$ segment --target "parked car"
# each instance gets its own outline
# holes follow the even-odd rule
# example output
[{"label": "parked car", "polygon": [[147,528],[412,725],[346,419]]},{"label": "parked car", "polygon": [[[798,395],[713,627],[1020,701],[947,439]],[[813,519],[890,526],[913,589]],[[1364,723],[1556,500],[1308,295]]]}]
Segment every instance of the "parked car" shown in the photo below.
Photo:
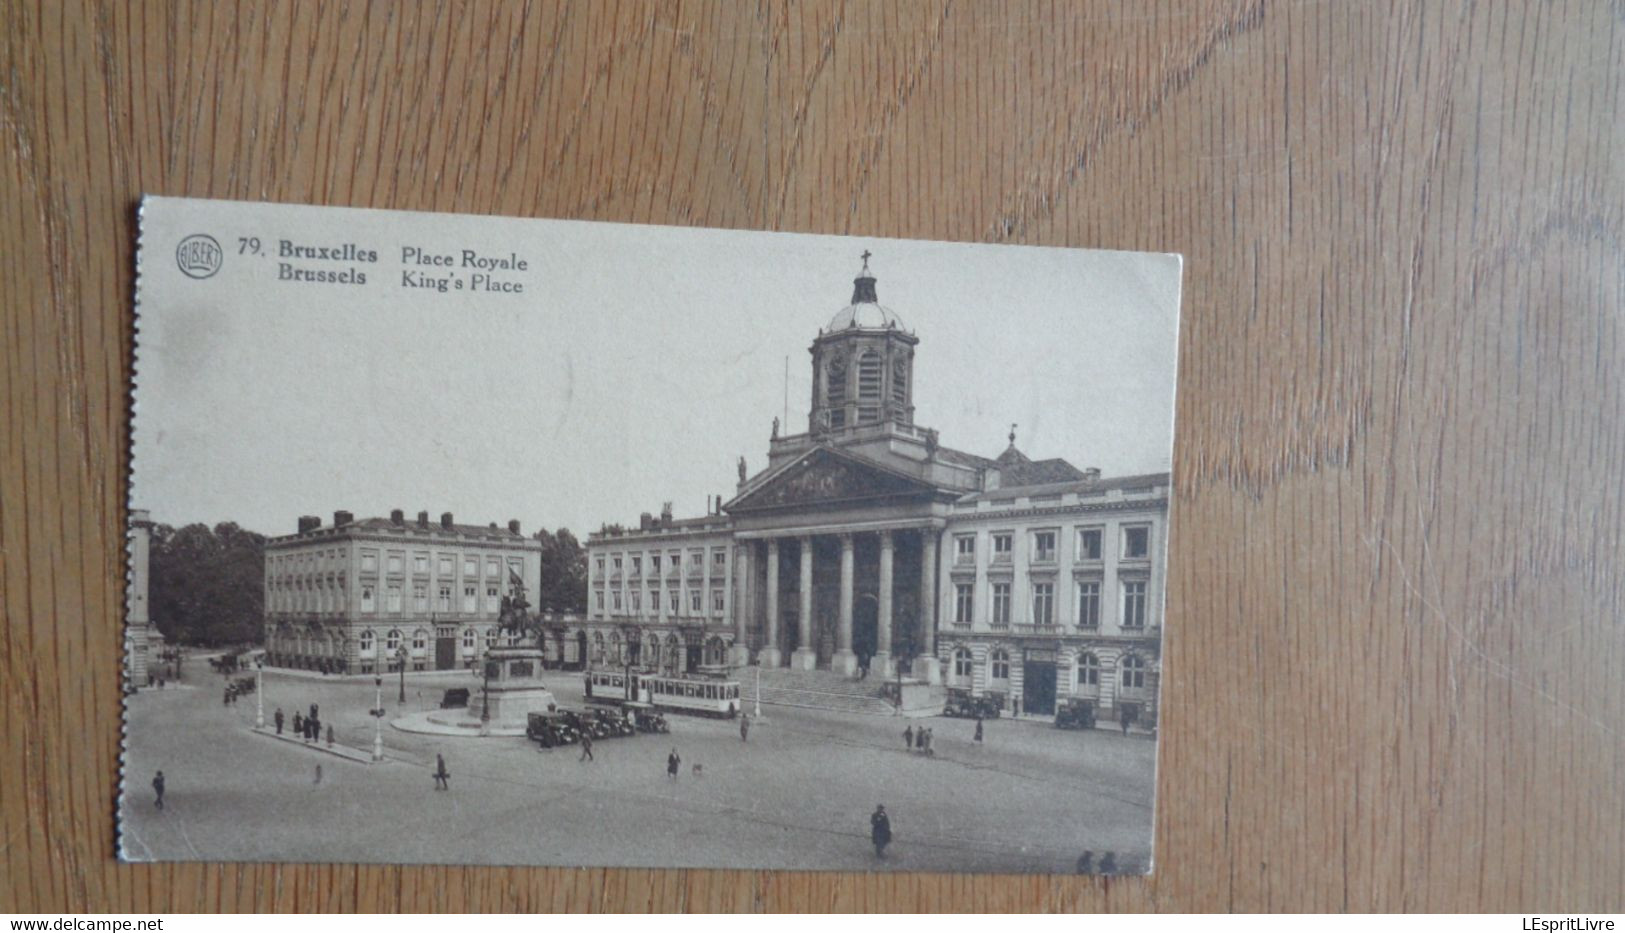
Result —
[{"label": "parked car", "polygon": [[466,708],[470,700],[470,690],[466,688],[451,688],[444,692],[440,705],[441,709]]},{"label": "parked car", "polygon": [[962,718],[999,718],[1003,705],[1003,694],[997,695],[973,696],[970,690],[961,688],[950,688],[947,692],[943,715]]},{"label": "parked car", "polygon": [[1096,724],[1096,714],[1093,701],[1079,698],[1069,698],[1063,701],[1055,716],[1055,724],[1057,728],[1068,729],[1094,729]]},{"label": "parked car", "polygon": [[578,743],[581,737],[578,729],[564,714],[532,712],[528,714],[526,734],[529,739],[536,742],[544,749]]}]

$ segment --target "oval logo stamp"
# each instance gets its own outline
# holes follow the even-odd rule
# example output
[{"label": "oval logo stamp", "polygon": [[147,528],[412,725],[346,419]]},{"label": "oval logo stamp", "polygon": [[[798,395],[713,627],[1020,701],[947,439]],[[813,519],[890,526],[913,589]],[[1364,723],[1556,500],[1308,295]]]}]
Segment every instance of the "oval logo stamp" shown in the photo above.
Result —
[{"label": "oval logo stamp", "polygon": [[219,244],[213,237],[206,234],[193,234],[181,239],[176,251],[176,259],[179,269],[188,276],[197,279],[207,278],[215,274],[222,264],[223,252]]}]

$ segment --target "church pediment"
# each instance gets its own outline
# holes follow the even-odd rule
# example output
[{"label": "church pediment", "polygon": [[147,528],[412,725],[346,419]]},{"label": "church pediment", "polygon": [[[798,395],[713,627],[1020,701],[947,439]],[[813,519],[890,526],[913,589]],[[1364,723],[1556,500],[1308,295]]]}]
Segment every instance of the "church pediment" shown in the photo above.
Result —
[{"label": "church pediment", "polygon": [[936,491],[930,484],[857,459],[829,448],[821,447],[786,465],[776,473],[765,478],[761,485],[745,493],[726,506],[729,513],[811,506],[826,506],[875,500],[930,498]]}]

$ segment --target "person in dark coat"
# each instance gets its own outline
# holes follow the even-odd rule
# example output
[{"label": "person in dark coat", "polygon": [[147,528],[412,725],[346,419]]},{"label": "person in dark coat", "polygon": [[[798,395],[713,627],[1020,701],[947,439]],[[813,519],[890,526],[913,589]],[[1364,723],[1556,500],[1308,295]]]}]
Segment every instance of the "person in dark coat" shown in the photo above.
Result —
[{"label": "person in dark coat", "polygon": [[593,740],[590,732],[584,729],[580,735],[580,743],[582,747],[581,755],[578,757],[578,761],[595,761],[592,749]]},{"label": "person in dark coat", "polygon": [[334,726],[332,724],[328,724],[326,731],[326,743],[328,747],[332,747],[335,743],[336,737]]},{"label": "person in dark coat", "polygon": [[284,712],[278,707],[273,716],[276,734],[281,736],[284,726]]},{"label": "person in dark coat", "polygon": [[447,767],[442,754],[437,753],[437,766],[434,775],[436,790],[449,790],[449,771]]},{"label": "person in dark coat", "polygon": [[1098,871],[1100,874],[1107,875],[1116,874],[1117,868],[1114,852],[1108,851],[1103,857],[1099,865]]},{"label": "person in dark coat", "polygon": [[974,735],[974,742],[980,745],[983,741],[984,733],[984,726],[982,717],[978,716],[976,721]]},{"label": "person in dark coat", "polygon": [[293,718],[292,725],[292,730],[295,735],[302,736],[304,733],[304,719],[301,713],[296,711]]},{"label": "person in dark coat", "polygon": [[678,779],[679,771],[681,760],[676,748],[674,746],[668,757],[667,766],[667,770],[668,778],[674,781]]},{"label": "person in dark coat", "polygon": [[884,851],[886,847],[892,841],[892,834],[889,819],[883,805],[878,805],[871,817],[871,837],[877,858],[884,858]]},{"label": "person in dark coat", "polygon": [[1085,850],[1078,859],[1076,865],[1076,873],[1082,875],[1093,873],[1093,854],[1092,850]]},{"label": "person in dark coat", "polygon": [[742,742],[747,742],[750,725],[749,715],[741,715],[740,720],[740,734]]},{"label": "person in dark coat", "polygon": [[164,798],[166,782],[163,772],[159,769],[156,773],[152,781],[152,786],[155,792],[155,805],[157,809],[164,810]]},{"label": "person in dark coat", "polygon": [[905,729],[903,735],[905,742],[905,748],[911,750],[914,746],[914,729],[911,723]]}]

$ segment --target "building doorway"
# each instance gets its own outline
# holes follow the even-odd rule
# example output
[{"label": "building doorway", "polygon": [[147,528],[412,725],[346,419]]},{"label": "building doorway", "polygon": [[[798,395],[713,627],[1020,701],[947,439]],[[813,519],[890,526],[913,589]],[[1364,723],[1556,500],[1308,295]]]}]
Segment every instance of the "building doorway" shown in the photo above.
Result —
[{"label": "building doorway", "polygon": [[1026,660],[1023,667],[1022,708],[1023,712],[1042,715],[1053,715],[1055,711],[1056,665],[1055,661],[1042,661]]},{"label": "building doorway", "polygon": [[443,629],[437,633],[435,641],[435,670],[451,670],[456,667],[457,639],[453,630]]}]

